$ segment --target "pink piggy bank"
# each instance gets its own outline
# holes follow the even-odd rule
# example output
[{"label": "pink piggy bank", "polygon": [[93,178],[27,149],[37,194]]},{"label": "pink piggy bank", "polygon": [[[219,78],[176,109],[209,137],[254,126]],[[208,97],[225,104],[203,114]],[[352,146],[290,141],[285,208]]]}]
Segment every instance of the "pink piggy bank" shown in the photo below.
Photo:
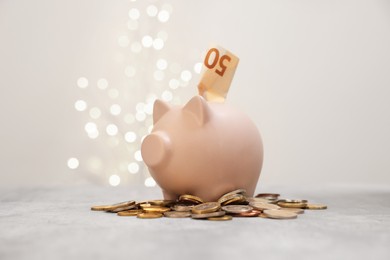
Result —
[{"label": "pink piggy bank", "polygon": [[262,167],[263,157],[263,147],[261,138],[258,130],[254,123],[244,114],[224,103],[209,102],[200,96],[195,96],[183,107],[169,105],[159,100],[155,101],[153,111],[154,126],[152,132],[143,141],[141,149],[142,156],[152,176],[162,189],[164,198],[172,200],[183,194],[189,194],[197,196],[206,201],[215,201],[224,194],[233,190],[241,188],[246,189],[248,196],[253,196]]}]

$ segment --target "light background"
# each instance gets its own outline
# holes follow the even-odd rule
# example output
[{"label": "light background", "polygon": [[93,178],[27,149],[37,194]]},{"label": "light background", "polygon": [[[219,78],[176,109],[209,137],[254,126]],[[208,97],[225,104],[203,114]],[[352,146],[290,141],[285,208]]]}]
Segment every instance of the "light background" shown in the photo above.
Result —
[{"label": "light background", "polygon": [[[174,9],[172,15],[164,27],[169,34],[165,49],[167,57],[190,69],[210,43],[219,43],[241,58],[227,101],[249,114],[261,131],[265,149],[265,160],[260,182],[265,184],[310,185],[321,183],[390,183],[390,2],[385,0],[323,1],[181,1],[168,0]],[[66,165],[67,158],[77,156],[81,161],[97,149],[107,149],[96,145],[84,133],[85,118],[73,108],[74,102],[81,97],[76,84],[78,77],[86,76],[93,85],[101,77],[109,78],[112,85],[124,84],[123,65],[116,60],[118,52],[126,52],[118,44],[118,36],[126,34],[129,8],[139,2],[98,0],[70,1],[46,0],[0,0],[0,180],[2,185],[13,186],[66,184],[91,182],[91,178],[81,169],[72,172]],[[196,93],[197,75],[183,92],[183,103]],[[151,1],[157,6],[163,5],[163,1]],[[93,181],[107,185],[107,180]],[[143,96],[135,97],[144,100]]]}]

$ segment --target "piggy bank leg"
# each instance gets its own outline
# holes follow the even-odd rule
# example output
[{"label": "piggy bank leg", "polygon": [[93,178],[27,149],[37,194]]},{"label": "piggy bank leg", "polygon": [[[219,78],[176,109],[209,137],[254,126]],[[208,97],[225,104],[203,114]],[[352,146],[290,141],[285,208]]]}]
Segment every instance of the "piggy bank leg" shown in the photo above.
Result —
[{"label": "piggy bank leg", "polygon": [[176,194],[170,193],[164,190],[162,190],[163,196],[165,200],[177,200],[178,196]]}]

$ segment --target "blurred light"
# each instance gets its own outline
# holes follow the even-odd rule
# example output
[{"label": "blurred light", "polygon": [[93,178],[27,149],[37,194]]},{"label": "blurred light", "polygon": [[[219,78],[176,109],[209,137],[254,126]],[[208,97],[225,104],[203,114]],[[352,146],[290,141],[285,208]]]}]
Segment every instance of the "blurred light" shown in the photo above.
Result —
[{"label": "blurred light", "polygon": [[164,41],[161,39],[160,38],[156,38],[153,42],[153,47],[157,50],[161,50],[164,46]]},{"label": "blurred light", "polygon": [[124,122],[128,124],[131,124],[135,122],[135,118],[133,114],[126,114],[124,117]]},{"label": "blurred light", "polygon": [[69,158],[67,162],[67,166],[71,169],[74,170],[72,169],[77,169],[79,165],[79,162],[77,158],[71,157],[73,158]]},{"label": "blurred light", "polygon": [[110,108],[110,113],[115,116],[119,115],[121,113],[121,109],[120,105],[116,104],[113,104]]},{"label": "blurred light", "polygon": [[157,7],[154,5],[149,5],[146,10],[147,14],[152,17],[155,17],[157,15],[158,11]]},{"label": "blurred light", "polygon": [[155,181],[152,177],[149,177],[145,179],[144,185],[147,187],[154,187],[156,186],[156,182]]},{"label": "blurred light", "polygon": [[158,14],[158,20],[163,23],[167,22],[169,20],[169,16],[170,16],[169,12],[165,10],[161,10]]},{"label": "blurred light", "polygon": [[151,47],[153,44],[153,40],[151,36],[147,35],[145,35],[142,39],[142,45],[147,48]]},{"label": "blurred light", "polygon": [[177,89],[179,87],[180,83],[177,79],[171,79],[169,82],[169,87],[172,89]]},{"label": "blurred light", "polygon": [[156,66],[159,70],[165,70],[167,68],[167,64],[168,65],[166,60],[164,59],[159,59],[158,61],[157,59]]},{"label": "blurred light", "polygon": [[142,157],[141,152],[142,151],[138,150],[134,153],[134,156],[135,160],[140,161],[142,161]]},{"label": "blurred light", "polygon": [[146,100],[148,103],[154,103],[157,98],[157,96],[155,94],[151,93],[152,94],[148,94]]},{"label": "blurred light", "polygon": [[133,162],[129,164],[128,167],[128,171],[133,174],[136,174],[139,170],[139,165],[135,162]]},{"label": "blurred light", "polygon": [[148,133],[150,134],[151,133],[153,129],[153,125],[150,125],[148,128]]},{"label": "blurred light", "polygon": [[129,77],[131,77],[135,76],[136,72],[135,68],[132,66],[127,66],[125,69],[125,75]]},{"label": "blurred light", "polygon": [[191,72],[187,70],[184,70],[183,72],[182,70],[181,77],[182,80],[187,82],[191,80],[192,76]]},{"label": "blurred light", "polygon": [[161,81],[163,80],[165,75],[163,71],[159,70],[156,70],[153,75],[154,79],[157,81]]},{"label": "blurred light", "polygon": [[109,184],[112,186],[118,186],[120,184],[120,180],[121,181],[119,176],[114,174],[115,175],[111,175],[109,179]]},{"label": "blurred light", "polygon": [[77,100],[74,105],[74,106],[77,111],[82,111],[86,110],[87,106],[87,103],[83,100]]},{"label": "blurred light", "polygon": [[144,109],[144,112],[149,115],[152,115],[153,113],[153,103],[150,103],[146,104],[146,105]]},{"label": "blurred light", "polygon": [[99,89],[103,90],[107,88],[108,86],[108,81],[106,79],[102,78],[103,79],[99,79],[97,82],[97,85]]},{"label": "blurred light", "polygon": [[200,63],[197,63],[194,65],[194,69],[195,73],[200,74],[202,67],[202,63],[198,62]]},{"label": "blurred light", "polygon": [[130,143],[134,142],[135,141],[137,136],[136,135],[134,132],[130,131],[126,133],[125,136],[125,140]]},{"label": "blurred light", "polygon": [[115,136],[118,132],[118,128],[117,126],[113,124],[109,124],[108,126],[107,124],[106,130],[107,134],[111,136]]},{"label": "blurred light", "polygon": [[131,51],[135,53],[139,53],[142,49],[142,47],[140,43],[138,42],[133,42],[131,46]]},{"label": "blurred light", "polygon": [[94,107],[90,109],[89,113],[90,117],[94,119],[98,119],[101,115],[101,112],[99,108],[95,107]]},{"label": "blurred light", "polygon": [[172,92],[168,90],[165,90],[162,94],[162,99],[167,102],[168,102],[172,100],[173,96]]},{"label": "blurred light", "polygon": [[136,20],[140,17],[140,13],[138,9],[134,8],[133,8],[129,10],[129,15],[130,19],[135,20]]},{"label": "blurred light", "polygon": [[130,41],[128,37],[125,35],[123,35],[118,38],[118,42],[119,46],[123,47],[127,47],[128,46]]},{"label": "blurred light", "polygon": [[163,40],[163,41],[167,41],[168,37],[168,35],[166,31],[159,31],[157,35],[157,37]]},{"label": "blurred light", "polygon": [[127,25],[128,29],[133,31],[138,29],[138,21],[134,20],[129,20],[127,23]]},{"label": "blurred light", "polygon": [[140,122],[145,120],[146,116],[147,115],[143,112],[137,112],[135,117],[137,121],[138,121]]},{"label": "blurred light", "polygon": [[99,135],[99,133],[97,129],[95,129],[97,130],[89,133],[88,132],[88,137],[92,139],[96,139]]},{"label": "blurred light", "polygon": [[88,81],[85,77],[81,77],[77,80],[77,84],[79,88],[86,88],[88,85]]},{"label": "blurred light", "polygon": [[87,122],[89,123],[86,123],[84,128],[85,130],[88,134],[97,131],[97,126],[96,124],[92,122]]},{"label": "blurred light", "polygon": [[119,91],[116,89],[109,89],[108,94],[108,96],[112,99],[116,99],[119,95]]}]

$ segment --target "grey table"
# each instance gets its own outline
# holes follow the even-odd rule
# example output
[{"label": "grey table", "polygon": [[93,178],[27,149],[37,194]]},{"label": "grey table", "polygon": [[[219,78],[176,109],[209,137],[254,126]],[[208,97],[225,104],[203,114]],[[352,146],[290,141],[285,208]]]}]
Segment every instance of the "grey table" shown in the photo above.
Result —
[{"label": "grey table", "polygon": [[306,198],[314,202],[326,203],[329,208],[323,211],[307,211],[296,220],[274,220],[258,218],[237,218],[232,221],[217,222],[187,219],[138,219],[134,217],[118,217],[114,214],[89,211],[91,205],[132,199],[136,200],[161,198],[160,190],[140,187],[106,188],[91,186],[24,188],[2,188],[0,192],[0,259],[175,259],[348,259],[390,259],[390,186],[338,186],[320,187],[263,187],[261,191],[278,192],[290,198]]}]

